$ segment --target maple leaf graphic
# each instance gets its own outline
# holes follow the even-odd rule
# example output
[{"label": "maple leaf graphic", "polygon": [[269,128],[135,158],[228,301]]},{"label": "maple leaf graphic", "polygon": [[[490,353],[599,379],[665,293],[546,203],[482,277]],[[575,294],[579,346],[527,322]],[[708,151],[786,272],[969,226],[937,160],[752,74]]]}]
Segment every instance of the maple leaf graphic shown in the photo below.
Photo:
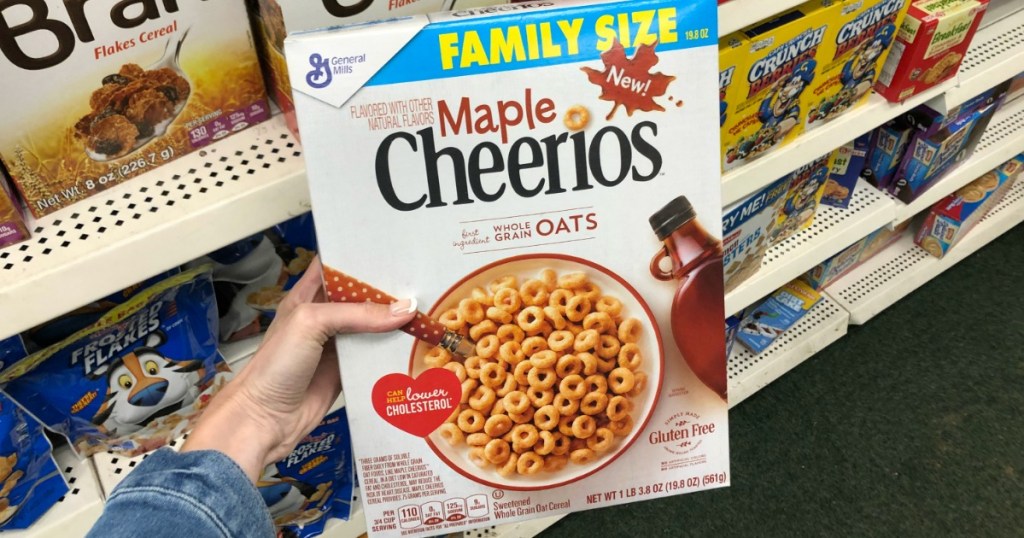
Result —
[{"label": "maple leaf graphic", "polygon": [[601,55],[605,70],[582,67],[590,82],[602,88],[600,99],[615,103],[606,119],[611,120],[620,105],[624,107],[629,117],[636,111],[665,111],[663,107],[654,101],[655,97],[664,96],[669,85],[676,77],[659,72],[653,73],[649,71],[660,61],[655,52],[657,42],[647,45],[641,45],[637,47],[632,59],[627,58],[624,47],[617,39],[610,48]]}]

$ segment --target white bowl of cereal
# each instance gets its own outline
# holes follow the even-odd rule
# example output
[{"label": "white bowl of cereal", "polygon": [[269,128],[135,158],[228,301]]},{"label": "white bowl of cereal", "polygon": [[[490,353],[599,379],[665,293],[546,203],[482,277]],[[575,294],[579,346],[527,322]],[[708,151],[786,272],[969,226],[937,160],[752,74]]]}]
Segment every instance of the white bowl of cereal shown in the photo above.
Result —
[{"label": "white bowl of cereal", "polygon": [[415,377],[428,368],[441,367],[454,371],[463,383],[463,401],[447,422],[425,438],[436,454],[455,471],[481,484],[501,489],[532,490],[552,488],[583,479],[611,463],[635,441],[651,416],[662,382],[664,357],[657,323],[645,301],[624,279],[591,261],[558,254],[536,254],[507,258],[482,267],[459,281],[438,299],[427,314],[476,344],[477,355],[465,358],[454,356],[421,341],[414,344],[409,373]]}]

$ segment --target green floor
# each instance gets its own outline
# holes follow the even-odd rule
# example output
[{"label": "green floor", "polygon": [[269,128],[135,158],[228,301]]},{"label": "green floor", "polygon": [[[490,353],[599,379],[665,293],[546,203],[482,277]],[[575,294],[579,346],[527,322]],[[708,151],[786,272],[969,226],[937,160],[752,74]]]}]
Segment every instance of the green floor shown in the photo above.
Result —
[{"label": "green floor", "polygon": [[731,488],[573,514],[550,528],[541,537],[648,536],[746,537],[775,536],[1000,536],[1024,537],[1024,226],[1017,227],[859,328],[852,326],[848,335],[736,407],[730,414],[732,474]]}]

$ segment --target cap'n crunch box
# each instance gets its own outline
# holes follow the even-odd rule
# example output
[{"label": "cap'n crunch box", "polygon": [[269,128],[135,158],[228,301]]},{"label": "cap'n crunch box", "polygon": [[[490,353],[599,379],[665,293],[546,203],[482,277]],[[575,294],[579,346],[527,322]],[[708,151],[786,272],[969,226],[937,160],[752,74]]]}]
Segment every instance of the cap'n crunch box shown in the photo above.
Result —
[{"label": "cap'n crunch box", "polygon": [[866,101],[908,6],[908,0],[845,0],[840,10],[832,12],[836,18],[827,39],[835,43],[830,56],[819,56],[819,73],[807,95],[810,103],[806,129],[817,127]]},{"label": "cap'n crunch box", "polygon": [[30,237],[21,210],[21,205],[10,190],[2,169],[0,169],[0,248],[22,241]]},{"label": "cap'n crunch box", "polygon": [[5,129],[0,134],[0,155],[33,216],[43,216],[190,152],[268,117],[269,111],[243,0],[222,0],[214,2],[136,2],[105,0],[80,1],[37,0],[0,3],[0,76],[4,81],[4,98],[0,104]]},{"label": "cap'n crunch box", "polygon": [[746,49],[749,42],[741,32],[735,32],[723,37],[719,40],[719,88],[720,110],[720,126],[723,126],[734,110],[734,106],[740,102],[740,90],[743,85],[739,83],[734,84],[735,77],[740,76],[747,71],[748,66]]},{"label": "cap'n crunch box", "polygon": [[329,298],[333,301],[392,303],[395,297],[416,297],[420,310],[399,333],[348,336],[338,342],[367,525],[372,536],[427,536],[722,486],[728,478],[720,174],[714,130],[719,120],[717,13],[714,1],[641,0],[513,4],[512,12],[446,13],[290,35],[285,44]]},{"label": "cap'n crunch box", "polygon": [[955,75],[986,10],[989,0],[919,0],[911,3],[907,14],[897,33],[896,41],[886,59],[875,87],[875,91],[891,102],[902,101],[950,78]]},{"label": "cap'n crunch box", "polygon": [[770,244],[776,244],[801,231],[811,226],[819,204],[823,196],[835,154],[831,152],[803,166],[786,176],[785,181],[788,185],[788,189],[784,197],[776,217],[776,222],[770,234]]},{"label": "cap'n crunch box", "polygon": [[771,149],[789,142],[803,130],[807,113],[804,92],[814,81],[818,70],[819,54],[832,45],[825,41],[835,13],[842,4],[832,0],[815,0],[788,11],[772,20],[740,31],[748,39],[744,50],[749,68],[735,76],[737,103],[729,102],[730,115],[722,126],[721,140],[722,170],[729,170],[753,160]]}]

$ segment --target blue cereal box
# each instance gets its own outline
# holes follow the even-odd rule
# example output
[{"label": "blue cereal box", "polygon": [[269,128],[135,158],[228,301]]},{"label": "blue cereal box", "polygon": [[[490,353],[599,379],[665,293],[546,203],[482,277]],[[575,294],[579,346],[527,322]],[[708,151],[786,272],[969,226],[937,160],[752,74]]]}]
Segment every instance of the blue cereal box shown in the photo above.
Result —
[{"label": "blue cereal box", "polygon": [[68,491],[68,487],[51,455],[51,446],[44,433],[43,427],[8,398],[0,393],[0,530],[26,529],[38,519]]},{"label": "blue cereal box", "polygon": [[95,323],[62,341],[29,356],[0,373],[4,392],[50,429],[67,437],[72,448],[83,456],[111,450],[130,455],[137,455],[164,445],[183,434],[227,378],[227,367],[217,350],[216,329],[216,305],[209,272],[203,268],[176,275],[138,293],[126,302],[109,311]]},{"label": "blue cereal box", "polygon": [[870,135],[866,134],[840,147],[833,154],[832,165],[820,203],[834,207],[845,209],[849,206],[855,188],[864,168]]},{"label": "blue cereal box", "polygon": [[738,329],[737,339],[746,347],[756,354],[768,348],[776,338],[797,323],[821,298],[821,294],[801,279],[797,279],[785,285],[755,307],[748,310]]},{"label": "blue cereal box", "polygon": [[[332,518],[347,520],[351,514],[354,488],[354,474],[349,430],[346,412],[344,408],[327,415],[315,429],[303,438],[287,457],[266,467],[256,485],[268,508],[276,526],[283,528],[286,535],[306,538],[321,534],[328,520]],[[376,474],[363,480],[378,480]]]},{"label": "blue cereal box", "polygon": [[[721,116],[717,7],[715,1],[618,1],[532,2],[419,16],[289,35],[285,49],[306,164],[327,297],[331,302],[388,303],[413,296],[421,308],[401,331],[339,339],[337,345],[367,528],[371,536],[433,536],[728,485],[727,394],[724,319],[721,177],[718,132]],[[652,487],[698,475],[712,477],[686,489]],[[596,495],[610,485],[639,492],[638,496]]]},{"label": "blue cereal box", "polygon": [[914,127],[909,121],[907,116],[902,116],[888,122],[871,132],[868,147],[865,164],[862,174],[866,181],[880,189],[887,189],[898,169],[909,142],[914,133]]},{"label": "blue cereal box", "polygon": [[725,281],[725,292],[731,291],[759,270],[765,253],[770,244],[769,237],[776,223],[776,217],[789,187],[788,177],[776,181],[767,187],[726,209],[723,218],[723,238]]}]

